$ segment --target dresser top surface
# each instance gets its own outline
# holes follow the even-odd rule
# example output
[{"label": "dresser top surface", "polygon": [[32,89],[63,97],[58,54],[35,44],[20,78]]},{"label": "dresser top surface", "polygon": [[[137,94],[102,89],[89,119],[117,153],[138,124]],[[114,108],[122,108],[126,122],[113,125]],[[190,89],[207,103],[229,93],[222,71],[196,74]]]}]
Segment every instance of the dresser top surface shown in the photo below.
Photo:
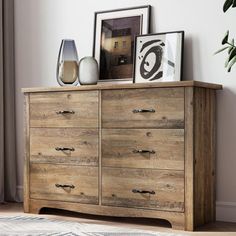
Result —
[{"label": "dresser top surface", "polygon": [[124,89],[128,89],[149,88],[160,88],[181,87],[200,87],[219,90],[223,89],[222,85],[216,84],[197,81],[178,81],[176,82],[166,82],[144,83],[136,83],[138,84],[130,83],[116,83],[118,84],[112,83],[100,83],[96,85],[71,86],[65,87],[41,87],[23,88],[22,91],[24,93],[47,92],[68,91],[76,91],[97,90],[107,90]]}]

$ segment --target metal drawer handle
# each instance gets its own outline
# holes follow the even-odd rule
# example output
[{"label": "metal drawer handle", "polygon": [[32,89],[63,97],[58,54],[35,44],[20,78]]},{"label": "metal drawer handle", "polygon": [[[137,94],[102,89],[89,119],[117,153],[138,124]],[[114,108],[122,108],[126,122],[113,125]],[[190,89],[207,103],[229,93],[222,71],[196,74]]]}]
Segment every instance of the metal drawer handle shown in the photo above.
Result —
[{"label": "metal drawer handle", "polygon": [[133,113],[155,113],[155,110],[153,109],[135,109],[134,108]]},{"label": "metal drawer handle", "polygon": [[56,147],[55,150],[58,151],[75,151],[75,149],[73,148],[60,147]]},{"label": "metal drawer handle", "polygon": [[154,195],[155,193],[155,191],[151,191],[143,190],[133,189],[132,192],[135,193],[146,194],[150,194]]},{"label": "metal drawer handle", "polygon": [[60,115],[67,114],[74,114],[76,113],[72,110],[64,110],[60,111],[58,111],[55,113],[59,115],[62,114]]},{"label": "metal drawer handle", "polygon": [[155,151],[153,150],[133,150],[133,153],[142,153],[140,154],[144,153],[155,154]]},{"label": "metal drawer handle", "polygon": [[56,184],[54,185],[58,188],[69,188],[73,189],[76,187],[74,185],[70,185],[64,184],[65,185],[61,184]]}]

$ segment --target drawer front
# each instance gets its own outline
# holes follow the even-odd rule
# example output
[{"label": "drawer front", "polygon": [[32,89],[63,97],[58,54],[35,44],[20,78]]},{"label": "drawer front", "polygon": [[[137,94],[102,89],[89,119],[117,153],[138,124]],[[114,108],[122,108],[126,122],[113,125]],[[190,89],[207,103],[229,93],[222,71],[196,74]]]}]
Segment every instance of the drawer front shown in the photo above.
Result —
[{"label": "drawer front", "polygon": [[172,169],[177,170],[184,170],[184,129],[102,129],[102,166],[118,167],[141,168]]},{"label": "drawer front", "polygon": [[30,128],[30,162],[47,163],[62,163],[80,165],[89,165],[98,166],[98,129],[91,129],[69,128]]},{"label": "drawer front", "polygon": [[103,128],[173,128],[184,128],[184,88],[153,88],[151,89],[114,90],[106,91],[102,91],[102,124]]},{"label": "drawer front", "polygon": [[40,93],[30,94],[30,127],[86,127],[84,128],[98,127],[98,91],[81,91],[77,92],[60,92]]},{"label": "drawer front", "polygon": [[[30,198],[37,199],[56,200],[61,201],[78,202],[83,203],[98,204],[98,167],[88,167],[70,166],[62,165],[40,164],[30,164]],[[63,187],[63,185],[67,185],[71,187]]]},{"label": "drawer front", "polygon": [[[104,167],[102,177],[102,205],[113,206],[128,207],[153,209],[167,211],[184,212],[184,171],[155,170],[153,169],[142,169],[108,168]],[[151,193],[141,193],[138,191],[148,191]]]}]

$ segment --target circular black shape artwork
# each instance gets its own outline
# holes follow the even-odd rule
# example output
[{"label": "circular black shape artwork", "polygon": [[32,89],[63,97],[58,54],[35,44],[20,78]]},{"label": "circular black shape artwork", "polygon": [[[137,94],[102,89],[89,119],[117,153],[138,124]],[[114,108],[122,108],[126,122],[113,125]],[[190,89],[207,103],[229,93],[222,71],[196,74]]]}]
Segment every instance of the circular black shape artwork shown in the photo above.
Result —
[{"label": "circular black shape artwork", "polygon": [[[163,50],[161,46],[157,45],[159,46],[154,46],[149,49],[144,56],[141,63],[140,68],[140,75],[145,79],[150,79],[159,69],[161,65],[162,61]],[[148,71],[145,69],[145,65],[149,66],[150,64],[150,63],[147,59],[148,57],[152,52],[155,56],[155,63],[151,69],[152,70]],[[156,76],[150,80],[154,80],[160,78],[162,78],[158,76],[156,79]]]}]

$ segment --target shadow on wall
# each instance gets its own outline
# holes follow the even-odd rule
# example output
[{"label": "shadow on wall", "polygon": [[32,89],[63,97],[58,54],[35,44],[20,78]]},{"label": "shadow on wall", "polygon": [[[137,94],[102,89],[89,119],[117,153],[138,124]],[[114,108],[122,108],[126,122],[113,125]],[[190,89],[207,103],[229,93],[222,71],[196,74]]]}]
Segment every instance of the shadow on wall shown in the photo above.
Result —
[{"label": "shadow on wall", "polygon": [[[223,199],[228,202],[232,202],[236,203],[236,189],[235,172],[229,171],[232,170],[232,166],[236,166],[236,108],[236,87],[235,85],[231,87],[224,87],[222,91],[217,91],[217,137],[216,144],[217,158],[216,165],[217,175],[217,201],[221,201]],[[224,193],[231,193],[231,195],[224,196]],[[220,185],[220,190],[218,187]]]},{"label": "shadow on wall", "polygon": [[[183,80],[193,80],[202,81],[203,79],[201,65],[198,61],[194,61],[194,58],[200,58],[200,47],[198,38],[194,38],[193,36],[189,37],[185,33],[184,46],[183,65]],[[194,70],[194,68],[198,68],[197,73]],[[196,73],[197,77],[195,75]]]},{"label": "shadow on wall", "polygon": [[185,36],[184,47],[183,64],[183,80],[193,80],[193,43],[192,38],[186,37]]}]

